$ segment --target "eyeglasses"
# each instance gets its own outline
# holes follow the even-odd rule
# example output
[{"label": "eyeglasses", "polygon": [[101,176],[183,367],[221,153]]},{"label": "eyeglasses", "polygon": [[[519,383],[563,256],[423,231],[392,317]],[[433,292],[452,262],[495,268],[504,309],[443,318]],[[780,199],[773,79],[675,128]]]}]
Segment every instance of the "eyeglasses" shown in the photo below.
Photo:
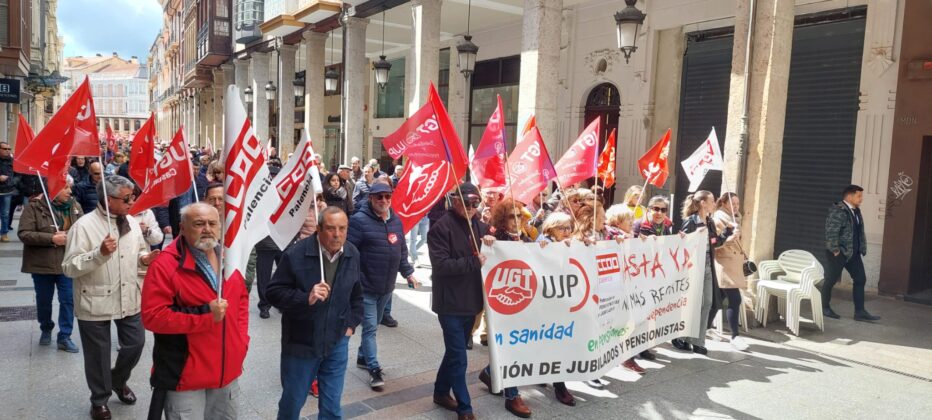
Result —
[{"label": "eyeglasses", "polygon": [[11,148],[9,147],[0,147],[0,150],[11,150]]},{"label": "eyeglasses", "polygon": [[481,204],[481,200],[471,200],[464,202],[464,206],[467,208],[479,208],[480,204]]},{"label": "eyeglasses", "polygon": [[136,200],[136,196],[134,194],[130,194],[125,197],[115,197],[111,196],[113,199],[122,201],[124,204],[128,204],[135,201]]},{"label": "eyeglasses", "polygon": [[668,209],[665,207],[656,207],[656,206],[651,208],[653,211],[662,213],[666,213]]},{"label": "eyeglasses", "polygon": [[377,195],[372,195],[373,198],[377,200],[391,200],[392,196],[391,194],[375,194]]},{"label": "eyeglasses", "polygon": [[555,230],[566,231],[570,231],[573,229],[569,226],[559,226],[555,228]]}]

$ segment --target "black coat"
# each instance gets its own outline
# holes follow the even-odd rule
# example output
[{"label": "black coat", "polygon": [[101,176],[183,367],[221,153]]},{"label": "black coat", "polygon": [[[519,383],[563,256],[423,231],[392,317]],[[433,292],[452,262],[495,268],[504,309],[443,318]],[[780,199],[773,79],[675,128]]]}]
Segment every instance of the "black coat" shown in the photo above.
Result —
[{"label": "black coat", "polygon": [[88,214],[94,211],[97,207],[99,203],[96,186],[97,185],[89,178],[81,182],[75,184],[73,188],[73,195],[80,205],[84,214]]},{"label": "black coat", "polygon": [[720,234],[717,231],[714,221],[709,217],[703,222],[697,214],[694,214],[683,220],[681,232],[688,234],[694,232],[702,227],[706,227],[709,238],[709,245],[707,249],[708,258],[708,262],[713,269],[711,271],[713,283],[717,285],[717,280],[716,271],[714,265],[715,254],[714,249],[724,246],[726,241],[733,233],[733,229],[730,227]]},{"label": "black coat", "polygon": [[266,290],[266,299],[282,312],[282,352],[293,356],[307,358],[329,356],[335,346],[344,336],[347,328],[354,329],[361,323],[363,316],[362,290],[360,280],[360,256],[358,250],[349,242],[345,242],[342,258],[337,269],[328,300],[309,305],[308,301],[311,289],[322,277],[320,262],[321,255],[316,234],[298,242],[284,251],[278,266]]},{"label": "black coat", "polygon": [[350,219],[347,241],[353,243],[359,251],[362,259],[366,263],[361,266],[362,276],[362,284],[364,292],[382,295],[389,294],[394,290],[397,276],[399,272],[406,278],[415,272],[408,260],[408,253],[403,226],[397,215],[391,212],[388,220],[384,221],[372,211],[367,201]]},{"label": "black coat", "polygon": [[[483,310],[483,292],[480,261],[471,242],[473,238],[470,234],[466,220],[453,211],[449,211],[430,228],[427,241],[432,269],[432,309],[436,314],[467,316],[475,316]],[[488,232],[488,226],[474,217],[471,224],[477,243],[473,243],[477,247],[481,246],[480,238]]]},{"label": "black coat", "polygon": [[13,157],[6,157],[4,158],[0,158],[0,175],[8,176],[5,181],[0,181],[0,194],[11,194],[15,192],[15,182],[13,168]]}]

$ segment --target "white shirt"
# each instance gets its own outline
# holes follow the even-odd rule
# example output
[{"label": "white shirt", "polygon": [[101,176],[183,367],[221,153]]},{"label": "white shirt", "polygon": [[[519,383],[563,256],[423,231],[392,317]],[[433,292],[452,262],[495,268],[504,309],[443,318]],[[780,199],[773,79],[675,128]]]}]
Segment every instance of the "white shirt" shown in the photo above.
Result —
[{"label": "white shirt", "polygon": [[851,204],[844,200],[843,201],[846,205],[851,213],[852,213],[854,220],[856,224],[860,224],[860,220],[859,220],[856,212],[855,211],[855,207],[851,205]]},{"label": "white shirt", "polygon": [[341,246],[340,250],[334,254],[330,255],[332,254],[326,249],[322,246],[320,248],[322,252],[323,255],[328,259],[330,263],[334,263],[335,261],[341,257],[344,250],[345,249]]}]

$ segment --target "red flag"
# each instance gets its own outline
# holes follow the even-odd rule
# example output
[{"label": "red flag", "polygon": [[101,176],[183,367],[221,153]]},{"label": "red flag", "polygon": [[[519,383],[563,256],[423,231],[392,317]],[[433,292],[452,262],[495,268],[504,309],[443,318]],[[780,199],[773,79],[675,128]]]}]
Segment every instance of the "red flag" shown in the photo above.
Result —
[{"label": "red flag", "polygon": [[601,118],[596,118],[579,136],[557,163],[555,166],[561,186],[568,187],[576,183],[596,176],[597,172],[597,161],[600,127]]},{"label": "red flag", "polygon": [[32,130],[28,123],[25,119],[22,114],[19,114],[19,124],[17,130],[17,135],[15,143],[15,150],[13,168],[14,172],[21,173],[32,173],[36,171],[27,165],[22,164],[19,158],[27,147],[34,139],[34,135]]},{"label": "red flag", "polygon": [[117,144],[116,142],[117,138],[112,129],[109,123],[107,123],[106,128],[106,141],[108,150],[109,150],[115,154],[118,150]]},{"label": "red flag", "polygon": [[605,147],[599,156],[598,171],[599,178],[603,181],[603,185],[606,189],[610,188],[614,185],[615,181],[616,155],[616,131],[614,128],[610,134]]},{"label": "red flag", "polygon": [[[555,170],[548,152],[537,128],[533,127],[516,146],[508,158],[507,162],[510,179],[510,186],[516,200],[525,203],[531,203],[534,197],[546,188],[548,183],[557,176],[557,171]],[[507,197],[511,192],[505,191]]]},{"label": "red flag", "polygon": [[[101,153],[93,101],[90,90],[88,79],[85,80],[52,118],[45,127],[26,148],[21,154],[20,159],[22,164],[34,168],[38,168],[43,176],[47,175],[49,161],[54,152],[69,156],[97,156]],[[59,150],[61,146],[67,144],[67,148]]]},{"label": "red flag", "polygon": [[524,135],[528,133],[531,129],[536,127],[536,117],[532,114],[527,121],[523,129],[521,134],[524,139]]},{"label": "red flag", "polygon": [[152,207],[161,205],[176,197],[181,195],[190,189],[193,183],[191,161],[188,156],[186,145],[183,134],[183,127],[179,129],[161,159],[155,167],[151,178],[141,194],[130,208],[129,213],[136,214]]},{"label": "red flag", "polygon": [[154,123],[154,112],[136,133],[131,143],[130,158],[128,166],[128,173],[133,180],[139,185],[145,187],[148,183],[148,179],[155,179],[152,175],[156,164],[154,152],[156,133]]},{"label": "red flag", "polygon": [[457,180],[450,169],[450,163],[445,160],[437,160],[424,165],[419,165],[409,161],[405,168],[401,178],[395,188],[392,198],[392,208],[402,222],[405,233],[409,232],[430,210],[444,195],[456,186]]},{"label": "red flag", "polygon": [[506,185],[506,176],[504,167],[506,148],[504,137],[504,121],[501,98],[499,95],[497,107],[490,117],[477,150],[470,164],[471,169],[478,181],[478,186],[482,188],[501,187]]},{"label": "red flag", "polygon": [[649,150],[638,160],[638,167],[642,177],[649,183],[662,188],[668,176],[668,165],[667,161],[669,149],[669,145],[671,133],[671,129],[668,129],[664,136]]},{"label": "red flag", "polygon": [[468,162],[463,148],[437,92],[431,83],[429,93],[428,103],[405,121],[400,128],[382,140],[384,147],[393,159],[399,159],[403,156],[407,157],[409,162],[418,165],[426,165],[439,160],[443,160],[453,163],[452,168],[457,177],[464,175]]}]

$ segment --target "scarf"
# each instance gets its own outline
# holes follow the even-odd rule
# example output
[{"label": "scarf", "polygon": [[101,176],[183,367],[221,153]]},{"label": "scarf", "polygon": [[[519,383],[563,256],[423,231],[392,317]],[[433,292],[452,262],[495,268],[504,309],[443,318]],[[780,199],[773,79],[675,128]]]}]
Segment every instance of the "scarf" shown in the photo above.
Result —
[{"label": "scarf", "polygon": [[[110,218],[114,220],[116,225],[119,237],[121,237],[125,235],[131,231],[131,228],[125,215],[115,215],[112,213],[110,213]],[[98,210],[102,215],[106,216],[107,212],[103,204],[98,204]]]},{"label": "scarf", "polygon": [[54,211],[52,215],[53,218],[58,225],[60,230],[65,231],[70,227],[72,218],[71,218],[74,202],[73,200],[69,200],[63,203],[58,202],[57,200],[53,200],[52,203]]}]

